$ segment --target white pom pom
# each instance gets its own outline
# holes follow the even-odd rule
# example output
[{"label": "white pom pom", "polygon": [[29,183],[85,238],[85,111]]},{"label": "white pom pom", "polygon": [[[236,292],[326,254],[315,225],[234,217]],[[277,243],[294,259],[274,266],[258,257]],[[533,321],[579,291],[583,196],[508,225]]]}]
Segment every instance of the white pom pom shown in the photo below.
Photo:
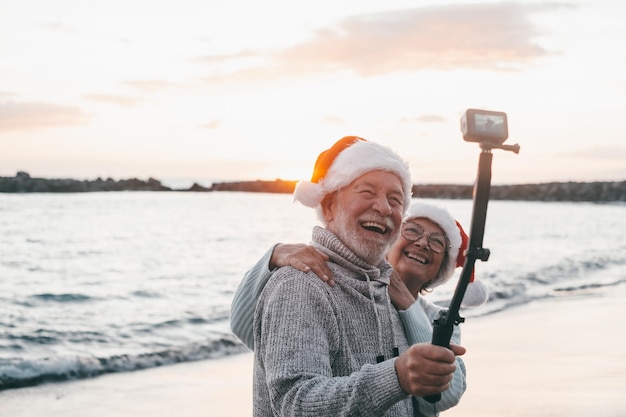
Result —
[{"label": "white pom pom", "polygon": [[294,192],[294,200],[299,202],[305,206],[309,207],[314,208],[319,205],[324,195],[324,191],[322,187],[317,183],[312,183],[304,180],[297,183]]},{"label": "white pom pom", "polygon": [[461,306],[465,308],[478,307],[484,304],[488,301],[489,297],[489,289],[485,284],[480,281],[475,280],[474,282],[469,283],[464,296]]}]

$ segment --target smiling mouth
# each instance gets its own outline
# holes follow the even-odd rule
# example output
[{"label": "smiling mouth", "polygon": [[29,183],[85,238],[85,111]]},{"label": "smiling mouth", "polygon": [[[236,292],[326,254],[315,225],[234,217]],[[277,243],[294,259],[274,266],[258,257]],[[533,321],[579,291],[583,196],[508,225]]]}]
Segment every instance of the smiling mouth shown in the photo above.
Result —
[{"label": "smiling mouth", "polygon": [[387,230],[386,226],[379,223],[373,222],[363,222],[361,225],[363,228],[369,231],[375,232],[379,234],[384,235],[387,231]]},{"label": "smiling mouth", "polygon": [[420,263],[424,265],[426,265],[430,263],[430,261],[424,257],[409,252],[405,252],[405,254],[408,258]]}]

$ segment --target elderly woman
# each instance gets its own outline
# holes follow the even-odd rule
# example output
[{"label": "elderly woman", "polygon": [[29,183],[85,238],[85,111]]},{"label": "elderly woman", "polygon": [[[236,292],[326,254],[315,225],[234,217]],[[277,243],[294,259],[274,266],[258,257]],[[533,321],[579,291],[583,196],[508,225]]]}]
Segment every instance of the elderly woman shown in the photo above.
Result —
[{"label": "elderly woman", "polygon": [[[442,308],[427,300],[421,295],[446,282],[452,277],[457,266],[462,266],[468,239],[460,224],[442,207],[414,201],[409,208],[402,224],[401,234],[389,250],[387,258],[394,270],[388,290],[391,301],[399,312],[409,344],[430,343],[432,339],[432,323]],[[333,286],[332,275],[325,262],[326,256],[310,246],[302,244],[277,244],[269,250],[245,275],[235,294],[231,308],[231,329],[250,349],[254,349],[253,330],[253,316],[257,298],[273,271],[280,267],[289,265],[304,272],[311,271]],[[448,390],[443,393],[437,408],[441,411],[457,404],[466,388],[466,371],[462,358],[456,357],[457,368]],[[468,285],[463,305],[467,307],[480,305],[486,302],[488,295],[486,287],[477,280]],[[460,344],[460,331],[457,325],[452,336],[451,343]]]}]

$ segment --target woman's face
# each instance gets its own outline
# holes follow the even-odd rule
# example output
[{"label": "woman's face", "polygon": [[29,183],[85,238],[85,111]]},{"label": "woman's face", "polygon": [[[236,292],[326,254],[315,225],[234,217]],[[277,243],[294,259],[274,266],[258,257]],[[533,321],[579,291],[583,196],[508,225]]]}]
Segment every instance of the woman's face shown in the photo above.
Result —
[{"label": "woman's face", "polygon": [[421,226],[424,230],[424,234],[414,241],[408,240],[401,234],[391,247],[388,253],[387,259],[402,279],[409,290],[414,295],[418,294],[425,283],[434,279],[437,275],[442,265],[445,255],[445,251],[442,253],[435,253],[431,248],[429,244],[429,237],[434,234],[439,234],[445,236],[443,230],[434,222],[426,218],[412,218],[403,223],[402,228],[411,227],[416,224]]}]

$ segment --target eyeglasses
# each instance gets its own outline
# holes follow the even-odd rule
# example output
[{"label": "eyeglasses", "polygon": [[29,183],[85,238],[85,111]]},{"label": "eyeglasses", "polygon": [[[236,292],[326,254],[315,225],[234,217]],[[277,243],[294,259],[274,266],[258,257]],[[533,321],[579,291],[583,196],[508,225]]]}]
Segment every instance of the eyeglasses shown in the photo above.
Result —
[{"label": "eyeglasses", "polygon": [[421,225],[411,222],[405,222],[402,226],[401,231],[401,235],[406,239],[412,242],[418,241],[421,237],[427,237],[428,245],[432,251],[432,252],[440,254],[446,251],[450,245],[448,238],[444,235],[437,233],[428,234]]}]

